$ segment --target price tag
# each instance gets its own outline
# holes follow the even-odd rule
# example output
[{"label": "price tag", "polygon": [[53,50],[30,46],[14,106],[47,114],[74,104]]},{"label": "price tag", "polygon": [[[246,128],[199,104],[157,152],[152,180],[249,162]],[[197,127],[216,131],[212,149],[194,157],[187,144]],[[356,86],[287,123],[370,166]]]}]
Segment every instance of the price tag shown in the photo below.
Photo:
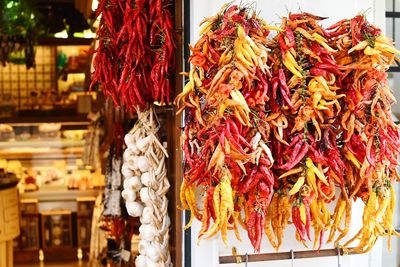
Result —
[{"label": "price tag", "polygon": [[129,262],[131,255],[130,251],[122,249],[120,255],[121,255],[121,259],[126,262]]}]

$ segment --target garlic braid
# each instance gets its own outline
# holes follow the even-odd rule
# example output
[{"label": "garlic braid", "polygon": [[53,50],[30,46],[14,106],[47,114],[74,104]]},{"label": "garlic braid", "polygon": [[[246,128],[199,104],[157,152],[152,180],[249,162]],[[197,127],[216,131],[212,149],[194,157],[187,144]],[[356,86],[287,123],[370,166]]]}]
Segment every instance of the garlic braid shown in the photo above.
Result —
[{"label": "garlic braid", "polygon": [[152,107],[144,112],[138,112],[139,119],[133,128],[125,137],[125,142],[127,146],[123,157],[124,161],[122,172],[125,178],[124,183],[124,188],[122,195],[126,202],[126,207],[130,216],[136,217],[140,216],[140,221],[142,224],[139,229],[140,234],[139,253],[135,261],[136,267],[167,266],[172,266],[169,250],[169,233],[170,219],[167,212],[168,204],[168,200],[166,194],[170,186],[167,176],[165,161],[168,156],[167,152],[160,142],[157,136],[158,127]]}]

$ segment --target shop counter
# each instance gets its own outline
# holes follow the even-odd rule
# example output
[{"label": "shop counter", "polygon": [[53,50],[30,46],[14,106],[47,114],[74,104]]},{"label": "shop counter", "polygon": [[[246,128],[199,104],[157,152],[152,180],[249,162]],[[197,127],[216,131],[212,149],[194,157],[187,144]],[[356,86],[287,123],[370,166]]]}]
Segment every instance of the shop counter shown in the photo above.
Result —
[{"label": "shop counter", "polygon": [[16,187],[15,186],[10,188],[4,189],[0,189],[0,266],[13,267],[13,239],[17,237],[20,233],[19,219],[18,200],[18,196]]}]

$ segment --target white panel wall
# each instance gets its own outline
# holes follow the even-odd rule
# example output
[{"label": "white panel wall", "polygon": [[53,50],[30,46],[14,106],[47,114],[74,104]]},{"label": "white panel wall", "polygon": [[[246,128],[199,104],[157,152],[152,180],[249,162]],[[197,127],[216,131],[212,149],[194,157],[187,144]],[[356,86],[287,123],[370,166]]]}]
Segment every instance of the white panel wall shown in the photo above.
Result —
[{"label": "white panel wall", "polygon": [[[251,1],[246,0],[241,2],[250,3],[255,3],[261,17],[271,24],[280,23],[280,17],[286,15],[291,12],[305,11],[330,18],[323,22],[325,25],[329,25],[344,18],[349,18],[361,12],[366,12],[368,20],[373,21],[382,28],[384,28],[385,20],[384,16],[385,4],[383,0],[342,0],[328,1],[306,0],[301,1],[285,0],[266,1],[261,0]],[[230,255],[232,246],[236,246],[239,254],[250,253],[254,253],[245,231],[241,231],[243,242],[237,241],[233,234],[229,236],[230,246],[226,247],[220,240],[219,236],[210,240],[202,240],[198,246],[197,241],[197,234],[200,229],[200,223],[196,221],[191,228],[192,234],[191,254],[193,267],[211,267],[224,266],[228,267],[241,266],[236,264],[226,265],[219,265],[218,256],[223,255]],[[214,15],[227,0],[191,0],[191,12],[190,25],[191,43],[194,44],[198,38],[199,26],[200,21],[207,17]],[[364,266],[377,267],[382,266],[382,242],[378,241],[372,253],[361,255],[341,257],[341,267],[353,267]],[[295,260],[295,266],[308,267],[329,267],[338,266],[336,257],[322,258]],[[293,226],[288,226],[283,244],[280,251],[299,250],[304,250],[306,249],[295,240]],[[360,223],[364,205],[361,203],[356,203],[353,207],[353,218],[351,232],[349,235],[354,234],[359,230]],[[259,263],[249,263],[249,266],[259,266],[280,267],[291,266],[291,261],[275,261],[277,262]],[[262,252],[274,252],[264,236],[263,239]],[[332,248],[332,246],[325,245],[323,248]]]}]

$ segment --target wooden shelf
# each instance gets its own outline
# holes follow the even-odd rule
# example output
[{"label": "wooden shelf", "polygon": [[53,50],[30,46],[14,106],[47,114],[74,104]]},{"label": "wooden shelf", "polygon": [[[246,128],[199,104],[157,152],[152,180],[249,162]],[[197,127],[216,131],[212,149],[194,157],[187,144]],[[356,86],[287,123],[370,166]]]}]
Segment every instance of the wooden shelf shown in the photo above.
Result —
[{"label": "wooden shelf", "polygon": [[63,125],[88,125],[90,122],[88,118],[87,119],[87,114],[81,115],[72,115],[67,112],[63,115],[59,115],[53,114],[48,114],[45,112],[37,112],[33,111],[29,116],[20,116],[8,118],[0,118],[0,123],[6,123],[17,126],[31,126],[38,125],[42,123],[60,123]]},{"label": "wooden shelf", "polygon": [[83,140],[73,140],[59,139],[56,139],[52,140],[36,140],[18,141],[14,141],[0,142],[0,149],[15,148],[27,147],[28,148],[43,148],[47,147],[54,148],[80,147],[84,145],[85,141]]},{"label": "wooden shelf", "polygon": [[87,45],[91,45],[91,44],[93,40],[92,38],[78,38],[74,37],[68,38],[63,38],[47,37],[43,37],[38,39],[38,45],[49,46],[72,46]]},{"label": "wooden shelf", "polygon": [[0,158],[4,158],[10,160],[43,160],[66,159],[77,159],[82,157],[83,148],[75,148],[73,149],[57,149],[39,150],[35,151],[35,149],[29,149],[32,151],[28,152],[25,150],[18,151],[14,151],[7,149],[0,151]]},{"label": "wooden shelf", "polygon": [[42,187],[37,191],[31,192],[27,192],[20,194],[21,200],[26,199],[37,199],[41,202],[50,202],[75,201],[79,198],[86,197],[97,197],[99,190],[95,189],[83,190],[78,190],[58,189],[53,189],[53,190]]}]

